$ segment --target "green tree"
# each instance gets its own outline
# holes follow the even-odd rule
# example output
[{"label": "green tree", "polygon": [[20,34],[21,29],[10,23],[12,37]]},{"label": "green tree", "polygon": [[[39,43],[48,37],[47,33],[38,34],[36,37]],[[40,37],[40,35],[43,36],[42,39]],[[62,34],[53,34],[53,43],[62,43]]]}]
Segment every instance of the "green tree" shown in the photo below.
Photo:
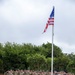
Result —
[{"label": "green tree", "polygon": [[28,61],[30,68],[30,69],[35,70],[45,70],[46,59],[43,55],[37,54],[34,55],[29,57],[28,56]]},{"label": "green tree", "polygon": [[56,58],[54,60],[54,69],[57,71],[65,71],[66,73],[67,69],[66,68],[70,61],[68,57],[64,55],[62,57]]},{"label": "green tree", "polygon": [[75,74],[75,59],[74,61],[70,61],[68,65],[67,66],[67,71]]},{"label": "green tree", "polygon": [[[48,44],[44,44],[41,46],[45,48],[45,50],[44,48],[45,52],[46,57],[51,57],[52,51],[52,44],[48,42],[46,43]],[[58,47],[54,45],[54,50],[53,54],[54,52],[54,57],[61,57],[63,55],[62,50]],[[43,53],[44,53],[44,52],[43,51]]]},{"label": "green tree", "polygon": [[46,69],[47,71],[51,71],[51,58],[46,58]]}]

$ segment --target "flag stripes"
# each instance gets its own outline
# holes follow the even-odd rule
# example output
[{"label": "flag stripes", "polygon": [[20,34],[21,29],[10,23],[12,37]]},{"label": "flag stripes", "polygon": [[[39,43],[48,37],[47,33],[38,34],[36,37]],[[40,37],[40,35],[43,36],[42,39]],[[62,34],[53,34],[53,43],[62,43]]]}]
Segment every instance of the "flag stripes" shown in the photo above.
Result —
[{"label": "flag stripes", "polygon": [[48,19],[47,24],[46,22],[46,26],[43,32],[43,33],[46,32],[47,29],[49,25],[54,25],[54,6],[53,9],[51,13],[49,18]]}]

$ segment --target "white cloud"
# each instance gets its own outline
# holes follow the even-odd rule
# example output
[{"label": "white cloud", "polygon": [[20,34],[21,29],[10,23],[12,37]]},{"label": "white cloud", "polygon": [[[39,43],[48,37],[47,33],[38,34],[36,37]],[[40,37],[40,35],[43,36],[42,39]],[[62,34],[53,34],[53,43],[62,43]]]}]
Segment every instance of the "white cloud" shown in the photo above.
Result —
[{"label": "white cloud", "polygon": [[44,7],[45,9],[47,8],[43,5],[42,4],[41,8],[39,8],[41,7],[35,4],[33,6],[33,3],[28,2],[30,1],[18,0],[12,0],[7,2],[2,6],[1,6],[0,10],[2,11],[0,13],[2,16],[6,21],[14,24],[14,23],[19,24],[23,22],[28,22],[34,20],[34,18],[37,18],[35,17],[39,18],[43,13],[41,13],[41,9],[42,11],[43,12],[44,12]]},{"label": "white cloud", "polygon": [[[44,28],[49,16],[52,9],[52,6],[55,6],[55,24],[54,28],[55,34],[54,38],[55,36],[54,44],[55,44],[62,48],[63,50],[63,52],[71,52],[72,49],[74,52],[75,46],[74,48],[75,44],[75,40],[74,42],[75,35],[74,37],[75,28],[74,23],[75,19],[74,14],[75,12],[74,7],[75,7],[74,3],[68,1],[62,0],[64,1],[59,0],[55,1],[51,0],[45,1],[47,0],[40,0],[42,1],[38,0],[34,1],[35,0],[3,0],[3,2],[0,2],[0,35],[1,33],[0,41],[3,42],[9,41],[12,42],[23,43],[21,42],[29,43],[29,42],[37,45],[48,42],[50,41],[51,43],[51,26],[50,26],[45,34],[42,34]],[[69,50],[71,51],[68,51]]]}]

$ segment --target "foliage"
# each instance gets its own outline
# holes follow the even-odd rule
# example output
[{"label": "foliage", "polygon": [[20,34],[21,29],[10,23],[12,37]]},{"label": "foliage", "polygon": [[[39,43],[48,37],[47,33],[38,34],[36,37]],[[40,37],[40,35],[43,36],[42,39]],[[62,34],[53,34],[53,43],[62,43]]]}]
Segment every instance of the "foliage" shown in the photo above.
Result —
[{"label": "foliage", "polygon": [[[6,42],[8,43],[2,44],[0,42],[0,72],[2,72],[12,69],[14,70],[19,69],[25,69],[38,70],[36,71],[40,70],[45,71],[50,71],[51,69],[51,53],[52,49],[50,48],[52,48],[51,43],[47,42],[46,45],[44,42],[43,44],[39,46],[33,45],[30,43],[24,44],[26,43],[21,44]],[[66,54],[62,53],[62,50],[58,47],[55,45],[54,46],[54,70],[59,71],[73,72],[74,74],[75,68],[75,56],[72,52],[71,54]]]},{"label": "foliage", "polygon": [[[46,63],[46,59],[45,56],[38,54],[34,54],[36,55],[33,55],[29,57],[28,58],[29,65],[30,69],[35,70],[45,70],[45,68],[44,68]],[[33,68],[33,66],[34,66],[34,67]]]}]

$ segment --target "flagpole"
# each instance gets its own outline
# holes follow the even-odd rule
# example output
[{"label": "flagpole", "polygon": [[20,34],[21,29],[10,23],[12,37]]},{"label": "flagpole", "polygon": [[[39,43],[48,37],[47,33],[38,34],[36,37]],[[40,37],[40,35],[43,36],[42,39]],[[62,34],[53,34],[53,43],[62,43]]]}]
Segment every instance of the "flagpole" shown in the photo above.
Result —
[{"label": "flagpole", "polygon": [[44,31],[45,33],[49,25],[52,25],[52,49],[51,62],[51,75],[53,75],[53,45],[54,33],[54,7],[53,5],[53,9],[50,15],[45,28]]},{"label": "flagpole", "polygon": [[53,75],[53,48],[54,50],[53,46],[54,34],[54,25],[52,25],[52,50],[51,61],[51,75]]}]

